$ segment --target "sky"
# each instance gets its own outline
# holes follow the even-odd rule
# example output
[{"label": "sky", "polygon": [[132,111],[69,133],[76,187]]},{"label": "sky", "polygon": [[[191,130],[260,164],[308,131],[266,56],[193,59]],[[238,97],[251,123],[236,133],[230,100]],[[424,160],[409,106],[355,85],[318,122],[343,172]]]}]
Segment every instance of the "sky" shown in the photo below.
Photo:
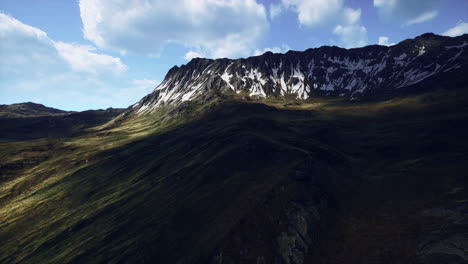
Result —
[{"label": "sky", "polygon": [[168,70],[175,65],[185,64],[194,57],[218,58],[239,58],[259,55],[267,51],[284,53],[289,50],[303,50],[327,45],[353,48],[376,44],[389,45],[429,32],[449,36],[457,36],[468,32],[468,0],[202,0],[0,0],[0,105],[30,101],[65,110],[104,109],[110,107],[129,107],[150,92],[163,80]]}]

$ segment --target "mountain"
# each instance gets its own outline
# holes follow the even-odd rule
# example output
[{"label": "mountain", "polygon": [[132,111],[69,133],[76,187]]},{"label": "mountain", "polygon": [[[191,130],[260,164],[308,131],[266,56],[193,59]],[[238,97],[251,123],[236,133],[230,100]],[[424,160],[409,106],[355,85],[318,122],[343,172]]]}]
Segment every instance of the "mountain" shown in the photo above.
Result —
[{"label": "mountain", "polygon": [[0,105],[0,118],[11,117],[29,117],[46,116],[63,114],[72,113],[70,112],[48,107],[43,105],[30,102],[22,103],[7,105]]},{"label": "mountain", "polygon": [[262,98],[276,96],[291,96],[304,101],[313,96],[328,96],[343,97],[350,100],[359,100],[373,98],[389,98],[407,91],[416,84],[436,78],[447,76],[451,73],[466,81],[467,79],[463,73],[467,71],[468,53],[468,34],[453,38],[440,36],[429,33],[413,39],[406,40],[390,47],[376,45],[353,49],[346,49],[328,46],[307,50],[303,52],[291,51],[284,54],[275,54],[268,52],[260,56],[234,60],[226,59],[193,59],[187,65],[175,66],[169,71],[164,80],[152,93],[133,106],[133,112],[144,113],[163,105],[173,105],[210,96],[208,92],[216,90],[226,94],[232,93],[244,95],[253,98]]},{"label": "mountain", "polygon": [[[171,69],[162,85],[138,103],[108,119],[94,123],[85,117],[73,133],[56,131],[55,135],[39,133],[33,137],[15,137],[15,130],[26,136],[28,129],[12,129],[5,135],[5,125],[0,127],[0,263],[108,263],[249,264],[368,263],[463,264],[468,262],[468,181],[466,176],[468,157],[468,82],[461,70],[467,67],[464,36],[457,38],[425,35],[405,43],[435,38],[445,42],[439,46],[441,51],[456,49],[461,55],[441,66],[449,70],[436,73],[416,83],[400,88],[390,86],[386,89],[368,86],[359,97],[351,92],[344,96],[327,91],[310,93],[307,99],[297,98],[297,94],[269,94],[264,98],[250,95],[250,88],[238,82],[241,92],[230,90],[211,67],[203,75],[207,82],[193,83],[192,72],[203,72],[207,64],[217,65],[231,61],[195,59],[187,65]],[[387,51],[402,47],[401,43],[390,48],[374,46],[348,50],[328,47],[312,50],[316,52],[332,49],[348,54],[374,49]],[[257,65],[265,65],[268,57],[287,58],[299,53],[269,54],[230,62],[257,61]],[[408,73],[421,63],[422,54],[408,61]],[[443,61],[435,53],[426,60]],[[191,93],[191,86],[204,90]],[[163,92],[172,100],[161,100]],[[33,117],[26,120],[39,120],[45,117]]]}]

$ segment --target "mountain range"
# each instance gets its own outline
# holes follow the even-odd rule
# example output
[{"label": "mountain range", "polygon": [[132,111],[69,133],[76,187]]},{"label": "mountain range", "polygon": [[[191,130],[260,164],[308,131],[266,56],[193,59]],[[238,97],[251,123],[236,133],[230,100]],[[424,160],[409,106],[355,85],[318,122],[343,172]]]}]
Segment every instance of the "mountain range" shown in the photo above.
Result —
[{"label": "mountain range", "polygon": [[389,47],[377,45],[354,49],[327,47],[278,54],[268,53],[243,59],[194,59],[185,65],[173,67],[154,91],[126,109],[113,109],[77,112],[66,112],[29,103],[1,107],[0,132],[0,263],[146,263],[209,264],[406,263],[428,264],[439,263],[468,263],[468,179],[466,175],[468,160],[468,34],[453,38],[426,34]]},{"label": "mountain range", "polygon": [[307,50],[302,52],[290,51],[284,54],[275,54],[268,52],[260,56],[234,60],[226,59],[194,59],[186,65],[172,67],[164,80],[154,91],[132,107],[133,111],[144,113],[162,105],[173,105],[207,96],[207,91],[218,90],[224,93],[235,93],[258,99],[274,96],[289,96],[301,100],[316,96],[328,96],[341,97],[351,100],[374,99],[388,98],[408,91],[413,86],[423,81],[453,72],[462,73],[467,71],[466,66],[468,59],[468,35],[454,38],[440,36],[428,33],[390,47],[377,45],[353,49],[346,49],[328,46]]}]

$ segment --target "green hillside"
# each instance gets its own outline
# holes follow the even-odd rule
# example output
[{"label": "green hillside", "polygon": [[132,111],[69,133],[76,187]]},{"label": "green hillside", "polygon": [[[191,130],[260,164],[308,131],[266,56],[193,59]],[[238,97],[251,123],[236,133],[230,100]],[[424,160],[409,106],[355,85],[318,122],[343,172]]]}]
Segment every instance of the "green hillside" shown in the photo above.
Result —
[{"label": "green hillside", "polygon": [[456,243],[466,243],[468,224],[468,197],[466,170],[468,162],[468,86],[418,95],[410,95],[382,102],[352,103],[334,99],[315,98],[300,102],[284,98],[247,101],[241,95],[213,99],[207,104],[187,103],[177,109],[161,108],[158,112],[137,117],[121,116],[104,125],[83,128],[78,134],[67,137],[37,137],[24,141],[5,136],[0,144],[0,263],[465,263],[467,259]]}]

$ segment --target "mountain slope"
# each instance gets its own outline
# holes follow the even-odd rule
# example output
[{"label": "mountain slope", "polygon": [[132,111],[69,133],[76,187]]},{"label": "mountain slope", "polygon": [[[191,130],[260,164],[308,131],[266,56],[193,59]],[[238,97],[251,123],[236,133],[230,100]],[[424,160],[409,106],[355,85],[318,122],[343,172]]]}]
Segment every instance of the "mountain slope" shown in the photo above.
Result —
[{"label": "mountain slope", "polygon": [[5,263],[307,263],[429,263],[436,258],[441,263],[465,258],[456,248],[467,226],[466,214],[456,214],[467,209],[467,198],[465,170],[468,159],[468,122],[468,95],[466,87],[378,103],[351,103],[328,100],[272,107],[257,103],[222,100],[206,105],[193,103],[182,115],[160,120],[157,112],[143,120],[127,119],[115,126],[78,137],[43,141],[5,143],[0,145],[3,180],[0,191],[0,262]]},{"label": "mountain slope", "polygon": [[169,71],[165,79],[154,91],[132,107],[132,111],[138,113],[150,112],[162,105],[176,105],[186,101],[201,99],[206,100],[210,91],[220,91],[225,94],[234,93],[257,98],[288,95],[303,100],[315,95],[344,97],[353,100],[369,98],[384,98],[387,93],[401,94],[406,88],[432,77],[444,76],[448,72],[457,72],[460,78],[466,78],[462,73],[468,71],[468,33],[457,38],[443,37],[428,33],[414,39],[406,40],[394,46],[370,46],[348,50],[336,47],[324,47],[307,50],[303,52],[290,51],[285,54],[275,54],[268,52],[260,56],[234,60],[226,59],[194,59],[187,64],[180,67],[176,66]]}]

